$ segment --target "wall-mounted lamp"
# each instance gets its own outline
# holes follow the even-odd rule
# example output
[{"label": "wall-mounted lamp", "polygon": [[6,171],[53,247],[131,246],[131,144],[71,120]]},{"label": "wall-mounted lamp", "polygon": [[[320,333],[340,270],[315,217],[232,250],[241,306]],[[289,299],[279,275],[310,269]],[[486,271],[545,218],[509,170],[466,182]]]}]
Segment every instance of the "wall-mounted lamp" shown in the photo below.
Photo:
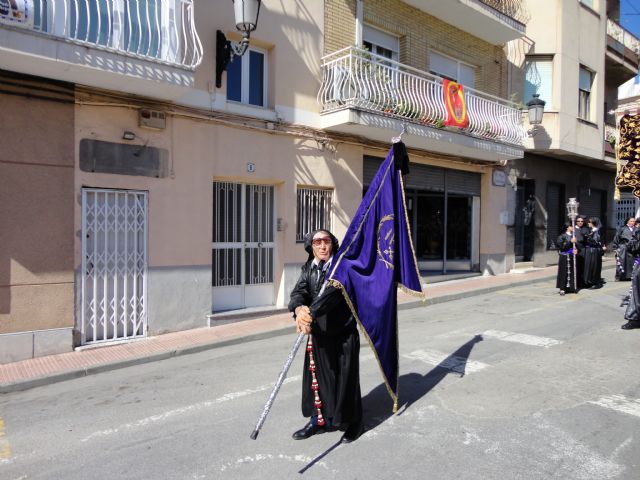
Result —
[{"label": "wall-mounted lamp", "polygon": [[220,89],[222,73],[226,70],[228,63],[232,60],[233,56],[242,56],[246,51],[249,45],[250,32],[256,29],[261,5],[261,0],[233,0],[236,28],[241,33],[243,38],[240,42],[233,42],[228,40],[222,31],[217,30],[216,45],[216,87]]},{"label": "wall-mounted lamp", "polygon": [[533,127],[527,131],[527,135],[530,137],[534,136],[538,131],[538,127],[542,122],[544,110],[544,107],[546,103],[545,101],[540,99],[538,94],[533,94],[533,98],[526,104],[528,108],[528,115],[529,123]]},{"label": "wall-mounted lamp", "polygon": [[127,140],[129,141],[134,140],[137,136],[134,132],[130,131],[124,131],[122,137],[123,140]]}]

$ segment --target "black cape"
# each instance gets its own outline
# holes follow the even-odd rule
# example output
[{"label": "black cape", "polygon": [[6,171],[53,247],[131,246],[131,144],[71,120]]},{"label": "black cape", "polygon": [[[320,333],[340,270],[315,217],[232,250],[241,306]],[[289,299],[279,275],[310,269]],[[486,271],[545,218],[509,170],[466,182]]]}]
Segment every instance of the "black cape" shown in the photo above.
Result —
[{"label": "black cape", "polygon": [[[359,359],[360,341],[356,322],[340,290],[328,285],[322,295],[318,297],[327,269],[320,274],[311,259],[303,265],[300,276],[291,294],[288,308],[293,313],[298,306],[309,305],[313,319],[312,332],[313,352],[323,416],[335,427],[343,429],[362,423],[362,405],[359,378]],[[305,355],[302,386],[302,413],[306,418],[317,414],[314,402],[314,395],[311,388],[312,376],[309,370],[309,354],[305,349]]]},{"label": "black cape", "polygon": [[616,252],[617,265],[616,266],[616,277],[620,280],[630,280],[635,259],[635,255],[631,253],[628,247],[630,242],[634,236],[635,229],[631,229],[625,225],[617,231],[612,243],[612,247]]},{"label": "black cape", "polygon": [[594,230],[584,235],[584,263],[583,282],[585,288],[601,284],[602,257],[604,252],[599,230]]}]

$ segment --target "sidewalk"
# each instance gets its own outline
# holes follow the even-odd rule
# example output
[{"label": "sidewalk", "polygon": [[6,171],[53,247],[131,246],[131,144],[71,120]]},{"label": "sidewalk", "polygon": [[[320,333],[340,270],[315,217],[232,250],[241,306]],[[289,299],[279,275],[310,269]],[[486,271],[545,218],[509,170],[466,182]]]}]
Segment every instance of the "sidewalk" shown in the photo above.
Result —
[{"label": "sidewalk", "polygon": [[[165,334],[127,342],[77,350],[73,352],[36,358],[8,364],[0,365],[0,393],[23,390],[42,385],[125,367],[169,358],[180,355],[198,352],[213,348],[286,334],[295,335],[291,313],[272,314],[261,312],[254,317],[232,323]],[[522,273],[511,273],[492,276],[480,276],[431,284],[427,283],[425,290],[427,299],[425,303],[398,290],[398,310],[423,307],[429,305],[487,293],[517,285],[532,283],[552,279],[556,276],[557,266],[528,270]],[[613,268],[613,261],[605,260],[604,268]]]}]

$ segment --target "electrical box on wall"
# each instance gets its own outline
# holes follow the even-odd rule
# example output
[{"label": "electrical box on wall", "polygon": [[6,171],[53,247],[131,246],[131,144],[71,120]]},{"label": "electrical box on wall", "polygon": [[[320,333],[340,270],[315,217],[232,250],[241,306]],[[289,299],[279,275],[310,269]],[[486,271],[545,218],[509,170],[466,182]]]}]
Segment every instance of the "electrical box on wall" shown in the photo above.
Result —
[{"label": "electrical box on wall", "polygon": [[165,112],[149,109],[139,109],[139,126],[142,127],[157,129],[165,129],[166,125],[166,116]]}]

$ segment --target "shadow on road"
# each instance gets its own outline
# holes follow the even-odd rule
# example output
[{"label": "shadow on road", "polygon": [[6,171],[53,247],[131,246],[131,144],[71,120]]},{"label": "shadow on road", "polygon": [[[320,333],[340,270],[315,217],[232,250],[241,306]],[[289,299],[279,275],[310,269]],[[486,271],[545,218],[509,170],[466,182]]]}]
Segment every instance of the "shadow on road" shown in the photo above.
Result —
[{"label": "shadow on road", "polygon": [[[399,390],[400,394],[398,415],[402,415],[414,403],[423,397],[450,373],[459,374],[461,378],[465,373],[467,361],[475,344],[483,340],[482,335],[476,335],[464,344],[424,375],[415,372],[401,375],[399,379]],[[372,430],[392,416],[392,402],[384,383],[375,388],[363,398],[364,417],[367,430]]]},{"label": "shadow on road", "polygon": [[[424,396],[450,373],[458,373],[460,377],[464,376],[467,361],[475,344],[483,340],[482,335],[476,335],[452,353],[426,374],[412,373],[400,376],[399,381],[400,401],[404,402],[399,409],[398,415],[402,415],[412,404]],[[392,402],[384,383],[376,387],[362,399],[364,412],[365,431],[372,430],[392,416]],[[342,444],[340,440],[317,456],[297,473],[302,474]]]}]

